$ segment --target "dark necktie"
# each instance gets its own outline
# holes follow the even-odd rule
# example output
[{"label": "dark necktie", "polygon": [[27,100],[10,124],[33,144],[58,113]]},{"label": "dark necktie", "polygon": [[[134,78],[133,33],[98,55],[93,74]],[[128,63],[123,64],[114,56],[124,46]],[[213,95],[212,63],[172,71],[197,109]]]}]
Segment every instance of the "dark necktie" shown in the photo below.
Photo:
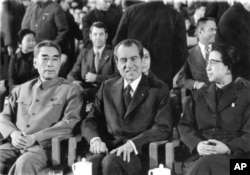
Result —
[{"label": "dark necktie", "polygon": [[128,84],[126,88],[125,89],[123,97],[124,97],[124,103],[126,108],[127,108],[132,99],[132,98],[130,93],[132,89],[130,85]]},{"label": "dark necktie", "polygon": [[99,67],[100,57],[100,53],[97,51],[95,55],[95,59],[94,60],[96,72],[97,74]]}]

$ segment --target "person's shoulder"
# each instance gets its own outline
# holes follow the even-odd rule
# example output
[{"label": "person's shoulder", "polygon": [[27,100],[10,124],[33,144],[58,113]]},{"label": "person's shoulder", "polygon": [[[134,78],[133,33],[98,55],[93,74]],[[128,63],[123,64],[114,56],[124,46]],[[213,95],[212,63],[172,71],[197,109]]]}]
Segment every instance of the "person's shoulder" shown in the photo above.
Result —
[{"label": "person's shoulder", "polygon": [[237,89],[246,90],[244,91],[249,91],[250,93],[250,81],[246,79],[241,77],[237,77],[235,81],[235,83],[237,87]]},{"label": "person's shoulder", "polygon": [[151,72],[150,71],[148,76],[144,76],[147,77],[149,84],[150,87],[155,88],[165,88],[169,90],[169,88],[167,84],[162,80],[155,75],[155,74]]},{"label": "person's shoulder", "polygon": [[109,79],[108,79],[103,82],[104,86],[108,86],[108,87],[118,82],[119,81],[121,81],[122,77],[120,76],[116,76],[114,77],[113,77]]}]

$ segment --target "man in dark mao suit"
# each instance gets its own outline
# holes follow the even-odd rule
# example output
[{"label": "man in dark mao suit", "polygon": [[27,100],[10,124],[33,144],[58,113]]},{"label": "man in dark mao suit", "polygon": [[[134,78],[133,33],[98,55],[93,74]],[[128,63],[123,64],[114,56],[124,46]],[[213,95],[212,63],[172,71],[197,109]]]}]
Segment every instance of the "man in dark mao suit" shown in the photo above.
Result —
[{"label": "man in dark mao suit", "polygon": [[169,92],[168,87],[165,83],[158,79],[154,78],[150,78],[142,74],[142,65],[143,49],[140,43],[135,40],[129,39],[123,41],[117,45],[114,52],[117,66],[121,76],[105,81],[102,85],[97,94],[92,110],[82,124],[82,134],[90,144],[90,152],[94,154],[88,159],[93,162],[93,174],[114,175],[138,175],[141,171],[141,161],[142,147],[150,142],[169,138],[172,131],[172,123]]},{"label": "man in dark mao suit", "polygon": [[132,38],[141,41],[144,47],[149,48],[152,59],[151,70],[161,79],[171,87],[172,87],[172,80],[174,76],[178,71],[184,63],[188,54],[186,40],[186,33],[184,21],[183,16],[175,10],[169,5],[166,5],[162,2],[158,1],[154,2],[141,3],[137,5],[134,5],[126,9],[119,24],[116,35],[113,41],[113,45],[115,45],[121,41],[128,38]]}]

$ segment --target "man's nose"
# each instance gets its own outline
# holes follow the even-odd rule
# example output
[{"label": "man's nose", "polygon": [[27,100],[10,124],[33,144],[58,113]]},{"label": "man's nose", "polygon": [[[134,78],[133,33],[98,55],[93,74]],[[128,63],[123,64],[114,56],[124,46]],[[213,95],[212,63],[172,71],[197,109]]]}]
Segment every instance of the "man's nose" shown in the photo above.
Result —
[{"label": "man's nose", "polygon": [[48,66],[52,66],[53,65],[52,60],[53,59],[49,59],[47,63]]}]

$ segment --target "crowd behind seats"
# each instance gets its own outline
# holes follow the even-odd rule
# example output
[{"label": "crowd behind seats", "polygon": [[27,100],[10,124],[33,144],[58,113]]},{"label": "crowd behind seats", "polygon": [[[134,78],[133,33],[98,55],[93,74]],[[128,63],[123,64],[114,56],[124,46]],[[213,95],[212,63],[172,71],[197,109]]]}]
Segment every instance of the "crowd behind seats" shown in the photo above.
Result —
[{"label": "crowd behind seats", "polygon": [[[60,71],[59,76],[80,87],[83,97],[82,116],[81,121],[85,118],[95,102],[95,96],[104,81],[120,76],[114,54],[114,49],[117,44],[126,39],[135,39],[142,43],[144,50],[144,55],[142,63],[142,72],[150,78],[162,80],[170,88],[171,104],[174,126],[175,127],[182,116],[186,119],[185,110],[191,110],[187,106],[190,100],[196,92],[207,87],[210,83],[207,73],[208,57],[211,51],[218,45],[231,45],[239,51],[239,61],[232,62],[235,66],[235,75],[245,80],[241,82],[248,88],[250,64],[250,3],[243,0],[215,1],[193,0],[161,0],[154,2],[156,0],[138,0],[134,1],[128,0],[2,0],[0,6],[0,37],[1,41],[0,70],[0,114],[11,97],[11,93],[14,88],[39,76],[33,65],[33,51],[36,43],[46,40],[50,40],[59,45],[62,51]],[[183,100],[182,92],[186,92],[188,88],[188,101]],[[0,144],[5,142],[0,132]],[[97,56],[96,50],[100,51],[101,55]],[[96,62],[96,57],[99,57],[99,63]],[[101,35],[103,29],[105,35]]]}]

